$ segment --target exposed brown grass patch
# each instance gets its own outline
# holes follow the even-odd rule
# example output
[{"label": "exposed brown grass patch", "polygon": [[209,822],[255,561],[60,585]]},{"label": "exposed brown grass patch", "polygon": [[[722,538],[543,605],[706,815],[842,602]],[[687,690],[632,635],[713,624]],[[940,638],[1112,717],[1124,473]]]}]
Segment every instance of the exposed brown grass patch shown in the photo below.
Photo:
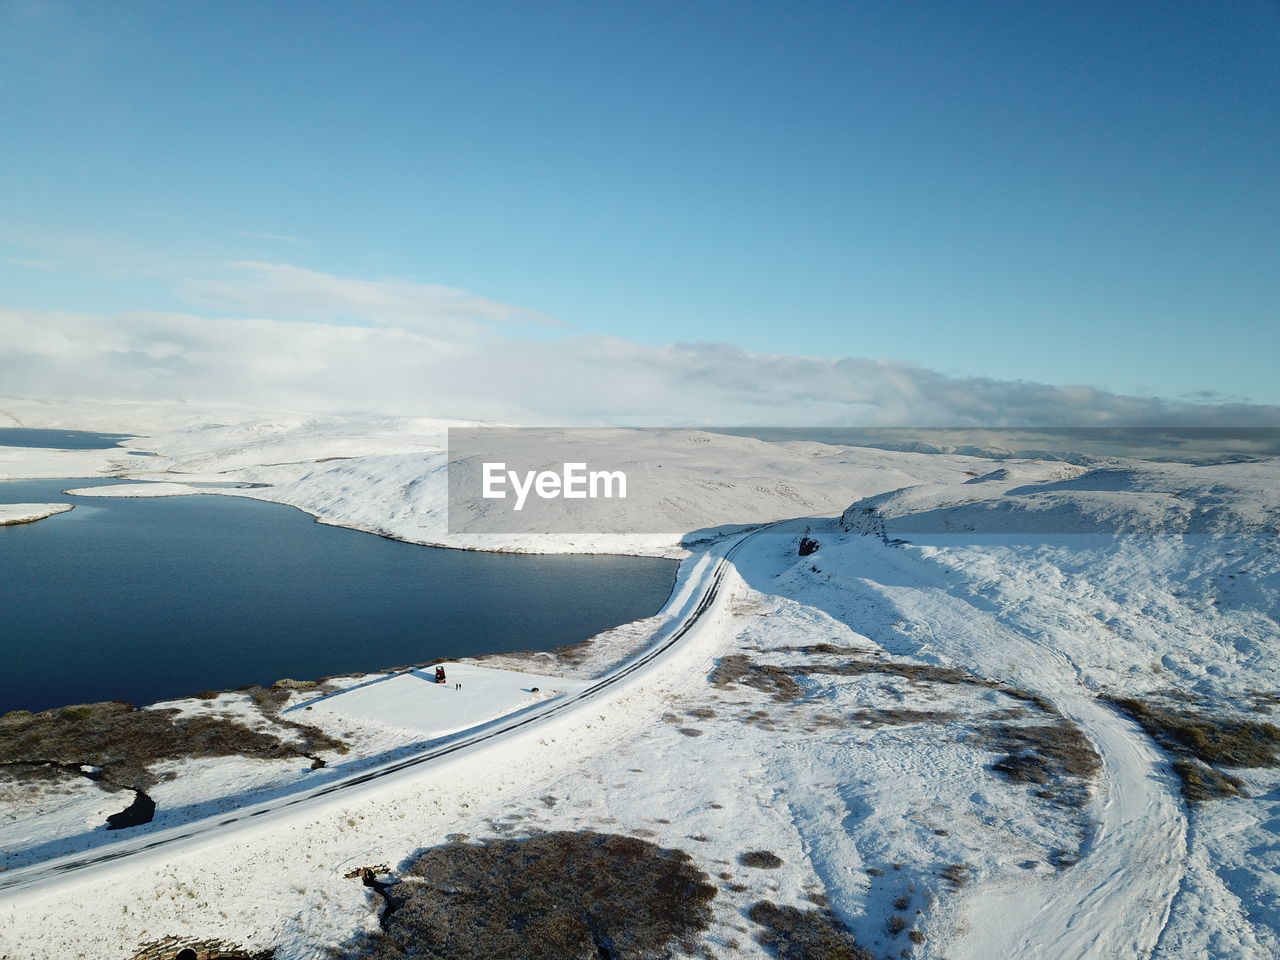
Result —
[{"label": "exposed brown grass patch", "polygon": [[1250,699],[1250,708],[1256,712],[1270,712],[1280,705],[1280,693],[1272,691],[1260,691],[1252,690],[1247,692]]},{"label": "exposed brown grass patch", "polygon": [[776,720],[766,711],[758,710],[740,715],[738,719],[742,722],[756,726],[763,730],[772,731],[779,729]]},{"label": "exposed brown grass patch", "polygon": [[954,711],[932,710],[920,710],[909,708],[878,708],[857,711],[850,715],[850,720],[875,727],[887,725],[894,726],[918,724],[935,724],[946,723],[956,719],[958,715]]},{"label": "exposed brown grass patch", "polygon": [[[711,683],[722,687],[740,683],[768,693],[778,702],[794,702],[805,697],[804,687],[794,678],[808,676],[830,676],[851,677],[878,675],[897,677],[914,684],[966,685],[1000,692],[1051,717],[1062,717],[1056,706],[1041,695],[972,674],[962,669],[931,664],[909,663],[867,657],[865,650],[828,643],[779,648],[781,650],[813,656],[844,657],[838,662],[814,662],[783,666],[759,663],[742,654],[729,655],[721,660],[710,676]],[[852,715],[848,720],[876,725],[947,722],[956,718],[954,712],[888,708],[861,711]],[[1000,719],[1009,719],[1022,715],[1022,708],[1010,707],[1000,712]],[[822,714],[816,722],[828,726],[843,725],[843,721]]]},{"label": "exposed brown grass patch", "polygon": [[1270,767],[1280,765],[1280,727],[1268,722],[1232,717],[1213,716],[1194,709],[1164,707],[1134,698],[1115,698],[1111,702],[1139,723],[1154,739],[1171,752],[1193,756],[1205,763],[1229,767]]},{"label": "exposed brown grass patch", "polygon": [[[1041,725],[994,724],[981,731],[982,740],[991,749],[1004,752],[1004,756],[993,762],[992,769],[1013,781],[1041,785],[1038,795],[1046,799],[1062,799],[1073,803],[1080,800],[1080,785],[1096,777],[1101,768],[1101,760],[1094,746],[1077,726],[1063,717],[1054,723]],[[1077,782],[1075,786],[1064,790],[1060,782],[1064,779]]]},{"label": "exposed brown grass patch", "polygon": [[846,656],[865,655],[866,650],[861,648],[839,645],[825,642],[815,644],[787,647],[781,649],[802,653],[809,656],[825,655]]},{"label": "exposed brown grass patch", "polygon": [[275,714],[286,704],[293,691],[287,687],[276,685],[269,687],[254,686],[244,687],[240,692],[245,693],[259,710],[266,714]]},{"label": "exposed brown grass patch", "polygon": [[760,869],[778,869],[784,861],[772,852],[760,850],[745,852],[738,857],[739,863],[745,866]]},{"label": "exposed brown grass patch", "polygon": [[778,702],[793,702],[804,696],[804,690],[792,675],[794,671],[775,665],[758,663],[743,654],[731,654],[721,659],[710,675],[710,682],[719,688],[740,684],[765,692]]},{"label": "exposed brown grass patch", "polygon": [[0,717],[0,764],[29,766],[45,764],[66,768],[87,765],[101,768],[101,780],[105,787],[145,790],[157,781],[149,768],[162,761],[193,757],[241,756],[269,759],[309,758],[316,751],[326,749],[345,750],[345,745],[315,728],[292,723],[286,725],[302,734],[302,743],[289,742],[273,734],[252,729],[232,719],[214,715],[181,717],[176,709],[139,710],[131,704],[114,701],[65,707],[36,713],[17,711]]},{"label": "exposed brown grass patch", "polygon": [[1172,762],[1172,766],[1180,781],[1182,794],[1191,803],[1205,802],[1210,800],[1241,796],[1245,796],[1241,779],[1194,760],[1184,759],[1177,759]]},{"label": "exposed brown grass patch", "polygon": [[1191,707],[1172,707],[1132,698],[1114,698],[1108,701],[1135,720],[1157,743],[1174,757],[1173,769],[1179,775],[1183,797],[1191,803],[1244,795],[1243,783],[1239,778],[1214,768],[1218,766],[1232,768],[1269,767],[1280,765],[1280,728],[1271,723],[1231,716],[1215,716]]},{"label": "exposed brown grass patch", "polygon": [[827,663],[803,664],[792,668],[792,672],[801,675],[859,676],[869,674],[881,674],[900,677],[909,681],[948,684],[970,684],[995,687],[999,685],[986,681],[960,669],[927,664],[914,664],[872,659],[852,659],[839,663]]},{"label": "exposed brown grass patch", "polygon": [[1009,696],[1034,706],[1041,712],[1055,716],[1059,716],[1060,712],[1054,704],[1041,695],[1004,684],[985,681],[983,682],[995,689],[999,690]]},{"label": "exposed brown grass patch", "polygon": [[399,960],[410,957],[438,960],[489,960],[508,957],[526,960],[591,960],[668,955],[675,944],[688,953],[696,949],[695,937],[708,926],[716,889],[683,851],[660,848],[639,838],[583,831],[537,834],[523,838],[495,838],[473,843],[450,843],[423,851],[410,862],[400,881],[384,890],[386,905],[378,932],[359,936],[329,952],[331,957],[367,960]]},{"label": "exposed brown grass patch", "polygon": [[756,936],[760,943],[773,951],[780,960],[874,960],[874,954],[858,945],[851,932],[830,913],[823,910],[806,910],[762,901],[750,906],[748,917],[764,929]]}]

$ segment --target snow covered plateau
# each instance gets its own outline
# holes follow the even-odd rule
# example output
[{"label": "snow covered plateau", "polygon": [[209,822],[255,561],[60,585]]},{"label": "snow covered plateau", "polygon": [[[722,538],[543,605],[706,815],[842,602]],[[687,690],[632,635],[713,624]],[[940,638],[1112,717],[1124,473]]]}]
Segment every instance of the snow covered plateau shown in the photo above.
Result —
[{"label": "snow covered plateau", "polygon": [[[379,928],[382,899],[361,875],[392,882],[415,852],[447,841],[582,830],[629,835],[687,855],[716,891],[697,941],[668,943],[669,957],[859,956],[858,952],[789,952],[758,923],[762,902],[821,918],[875,958],[1280,958],[1280,673],[1280,459],[1201,465],[1111,459],[1072,463],[887,451],[670,430],[635,434],[635,458],[661,454],[676,535],[447,533],[444,516],[447,420],[294,417],[156,407],[1,402],[0,425],[114,430],[134,437],[111,451],[0,449],[0,477],[117,477],[130,483],[82,491],[97,496],[232,495],[292,504],[325,522],[419,543],[511,551],[632,553],[683,558],[673,597],[658,615],[557,652],[505,654],[447,664],[450,684],[437,688],[413,670],[151,704],[177,720],[231,721],[286,745],[278,755],[224,755],[158,760],[145,771],[156,816],[144,826],[108,831],[104,824],[131,796],[71,769],[34,777],[30,763],[0,765],[0,959],[169,957],[184,944],[231,944],[286,960],[314,958]],[[43,507],[4,505],[0,518]]]}]

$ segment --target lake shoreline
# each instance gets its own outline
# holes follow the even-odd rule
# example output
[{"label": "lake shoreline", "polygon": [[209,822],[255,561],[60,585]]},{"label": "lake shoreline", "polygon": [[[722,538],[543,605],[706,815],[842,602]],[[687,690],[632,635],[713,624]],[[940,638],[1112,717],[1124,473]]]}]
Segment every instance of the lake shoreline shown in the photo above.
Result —
[{"label": "lake shoreline", "polygon": [[[653,557],[522,555],[421,545],[324,522],[298,508],[250,497],[227,497],[219,497],[75,498],[75,513],[7,543],[17,564],[6,587],[25,602],[9,605],[0,617],[0,651],[16,668],[0,682],[1,709],[45,710],[72,704],[117,700],[147,704],[210,689],[234,690],[287,677],[338,677],[437,659],[541,651],[577,644],[608,630],[649,617],[667,601],[678,563]],[[0,495],[27,504],[51,500],[57,490],[115,484],[114,478],[62,479],[0,482]]]}]

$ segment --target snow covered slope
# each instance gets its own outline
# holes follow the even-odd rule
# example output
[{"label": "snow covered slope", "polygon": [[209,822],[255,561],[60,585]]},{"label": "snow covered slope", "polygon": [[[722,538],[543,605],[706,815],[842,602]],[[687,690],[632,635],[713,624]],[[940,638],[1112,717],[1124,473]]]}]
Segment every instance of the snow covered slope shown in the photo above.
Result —
[{"label": "snow covered slope", "polygon": [[[234,422],[211,420],[167,428],[176,413],[166,408],[138,420],[126,429],[147,434],[132,443],[156,456],[128,457],[99,451],[76,460],[78,474],[90,463],[95,473],[153,482],[155,486],[103,487],[76,491],[85,496],[142,496],[204,493],[252,497],[296,506],[322,521],[417,543],[476,549],[552,553],[625,553],[683,557],[682,542],[722,534],[733,528],[791,517],[836,514],[855,499],[917,483],[956,483],[989,471],[992,462],[968,457],[889,452],[805,442],[777,443],[690,430],[604,430],[559,432],[587,457],[594,453],[645,481],[657,493],[642,505],[628,500],[613,501],[595,533],[551,533],[576,502],[557,501],[544,526],[524,533],[507,533],[502,518],[492,516],[465,534],[448,532],[447,428],[476,426],[473,421],[393,418],[319,418],[282,415]],[[0,466],[12,477],[24,476],[23,463],[32,463],[32,476],[49,476],[51,451],[0,448]],[[45,424],[64,422],[42,408]],[[122,429],[120,418],[105,420]]]},{"label": "snow covered slope", "polygon": [[843,515],[845,530],[886,535],[941,533],[1023,533],[1032,535],[1072,533],[1223,534],[1276,534],[1280,529],[1280,490],[1275,459],[1199,466],[1122,460],[1093,469],[1051,462],[1025,461],[1002,467],[959,486],[925,485],[896,490],[853,504]]},{"label": "snow covered slope", "polygon": [[1054,466],[1003,469],[960,486],[918,486],[859,501],[847,509],[794,592],[850,622],[881,625],[872,635],[891,651],[957,664],[1037,690],[1079,723],[1101,753],[1105,769],[1087,813],[1094,825],[1084,859],[1059,877],[1031,882],[1008,869],[970,897],[949,956],[1045,956],[1267,957],[1280,955],[1279,777],[1273,768],[1232,768],[1247,794],[1187,808],[1163,751],[1104,698],[1122,696],[1167,703],[1230,723],[1269,719],[1280,684],[1280,536],[1280,461],[1203,466],[1129,462],[1054,477]]}]

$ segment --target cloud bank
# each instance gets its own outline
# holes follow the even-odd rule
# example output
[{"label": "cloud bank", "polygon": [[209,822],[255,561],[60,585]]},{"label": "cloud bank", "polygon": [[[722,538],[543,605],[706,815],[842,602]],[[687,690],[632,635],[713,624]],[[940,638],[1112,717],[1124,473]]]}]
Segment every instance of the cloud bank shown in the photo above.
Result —
[{"label": "cloud bank", "polygon": [[186,284],[188,298],[225,314],[213,318],[185,313],[84,314],[0,308],[0,394],[41,398],[230,403],[321,413],[354,412],[490,418],[522,423],[995,426],[999,425],[1082,426],[1278,426],[1280,407],[1235,403],[1200,403],[1118,395],[1092,388],[954,376],[896,361],[755,353],[727,343],[695,342],[650,346],[620,338],[577,334],[538,314],[448,287],[393,280],[371,281],[335,276],[285,264],[236,263],[240,280]]}]

